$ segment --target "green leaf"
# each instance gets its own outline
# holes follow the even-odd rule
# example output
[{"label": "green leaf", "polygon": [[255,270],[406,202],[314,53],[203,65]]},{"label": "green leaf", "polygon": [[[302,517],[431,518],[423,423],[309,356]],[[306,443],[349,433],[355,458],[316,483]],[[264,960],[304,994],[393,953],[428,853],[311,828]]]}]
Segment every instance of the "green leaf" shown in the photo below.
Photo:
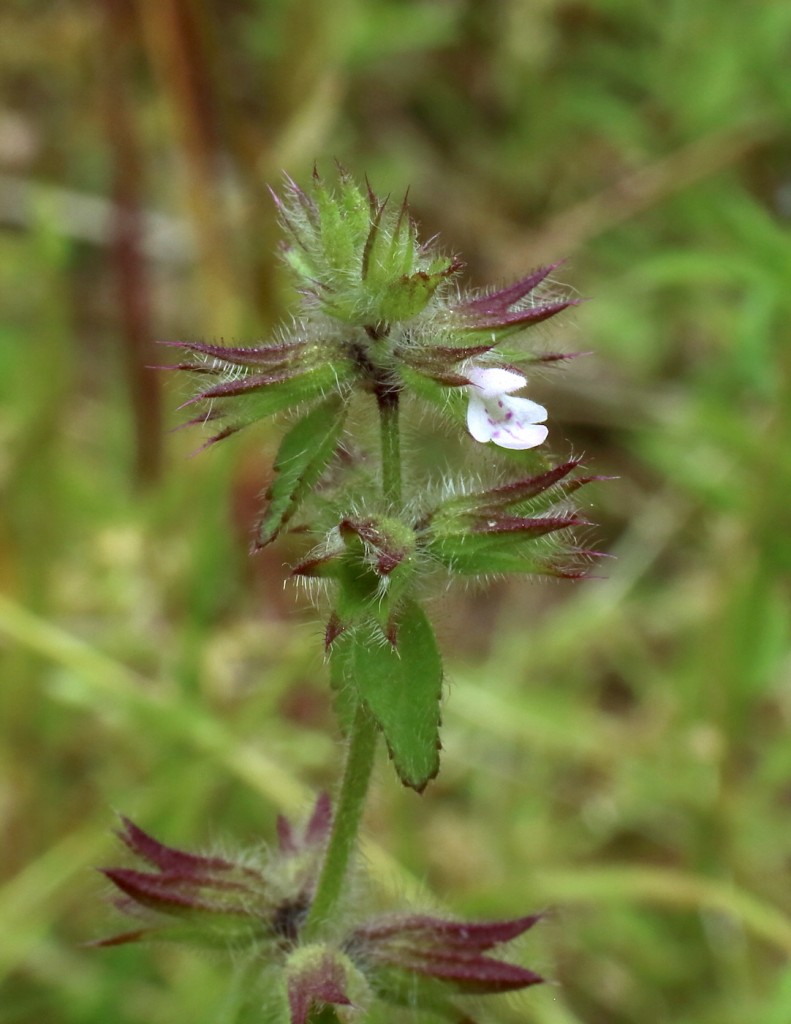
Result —
[{"label": "green leaf", "polygon": [[537,517],[505,516],[494,513],[491,519],[474,518],[466,530],[458,532],[453,523],[432,522],[433,534],[424,548],[455,573],[461,575],[484,575],[494,573],[554,573],[550,557],[568,547],[568,531],[577,526],[587,525],[586,521],[573,514],[563,512],[553,516]]},{"label": "green leaf", "polygon": [[347,667],[359,695],[369,709],[383,733],[396,770],[403,783],[420,793],[439,770],[439,737],[442,664],[431,625],[421,607],[413,601],[405,601],[394,621],[396,646],[370,630],[356,629]]},{"label": "green leaf", "polygon": [[465,396],[461,393],[459,388],[450,388],[437,382],[425,373],[414,368],[403,362],[399,370],[407,390],[438,408],[442,412],[451,414],[453,418],[463,419],[464,401]]},{"label": "green leaf", "polygon": [[580,459],[573,459],[565,463],[549,468],[535,475],[519,478],[502,485],[484,490],[457,495],[446,500],[437,508],[432,517],[435,523],[459,521],[459,517],[472,517],[485,519],[492,515],[499,515],[509,508],[514,514],[537,515],[535,510],[548,507],[588,482],[588,478],[568,479],[570,474],[579,466]]},{"label": "green leaf", "polygon": [[565,547],[552,533],[562,532],[565,527],[560,527],[553,531],[533,534],[505,533],[480,533],[452,534],[437,539],[428,548],[432,555],[458,575],[483,575],[495,573],[541,573],[545,570],[547,558]]},{"label": "green leaf", "polygon": [[546,551],[542,552],[543,558],[537,552],[508,550],[465,550],[461,548],[451,553],[447,549],[436,553],[451,572],[463,576],[483,576],[495,574],[520,574],[539,575],[545,572],[548,557]]},{"label": "green leaf", "polygon": [[300,420],[284,437],[274,464],[275,478],[267,493],[267,506],[259,527],[257,544],[261,548],[273,540],[296,511],[306,495],[319,479],[337,447],[346,414],[346,404],[340,396],[332,395]]}]

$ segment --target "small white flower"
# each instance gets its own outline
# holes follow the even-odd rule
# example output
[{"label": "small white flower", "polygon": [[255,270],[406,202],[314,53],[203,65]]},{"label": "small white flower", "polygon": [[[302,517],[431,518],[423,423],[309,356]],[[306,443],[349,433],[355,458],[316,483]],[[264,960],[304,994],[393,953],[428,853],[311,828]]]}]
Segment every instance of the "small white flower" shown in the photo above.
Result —
[{"label": "small white flower", "polygon": [[518,450],[528,449],[543,444],[548,434],[548,429],[542,425],[548,414],[544,407],[526,398],[512,397],[512,393],[524,387],[528,381],[521,374],[501,368],[484,368],[474,366],[465,368],[465,374],[472,383],[468,386],[469,402],[467,414],[467,425],[470,433],[475,440],[484,443],[491,441],[503,448]]}]

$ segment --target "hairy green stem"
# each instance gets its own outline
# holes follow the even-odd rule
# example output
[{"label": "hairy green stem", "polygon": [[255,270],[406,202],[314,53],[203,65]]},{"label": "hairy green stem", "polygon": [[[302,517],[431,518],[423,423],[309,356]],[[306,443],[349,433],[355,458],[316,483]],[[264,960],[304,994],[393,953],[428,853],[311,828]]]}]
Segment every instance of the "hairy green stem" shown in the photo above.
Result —
[{"label": "hairy green stem", "polygon": [[397,505],[401,502],[401,464],[399,418],[399,396],[397,391],[388,391],[378,397],[381,438],[383,494],[386,504]]},{"label": "hairy green stem", "polygon": [[[342,889],[348,866],[356,844],[373,766],[378,735],[377,728],[368,711],[360,704],[357,708],[349,739],[343,778],[335,809],[331,834],[314,897],[303,931],[306,942],[315,939],[325,922],[330,921]],[[390,391],[377,396],[380,413],[383,497],[389,505],[397,504],[401,499],[401,472],[398,393]]]},{"label": "hairy green stem", "polygon": [[340,893],[348,865],[355,846],[374,760],[377,736],[376,726],[364,706],[358,705],[350,736],[343,779],[334,814],[332,830],[317,888],[303,932],[305,939],[309,941],[315,938],[323,923],[329,920]]}]

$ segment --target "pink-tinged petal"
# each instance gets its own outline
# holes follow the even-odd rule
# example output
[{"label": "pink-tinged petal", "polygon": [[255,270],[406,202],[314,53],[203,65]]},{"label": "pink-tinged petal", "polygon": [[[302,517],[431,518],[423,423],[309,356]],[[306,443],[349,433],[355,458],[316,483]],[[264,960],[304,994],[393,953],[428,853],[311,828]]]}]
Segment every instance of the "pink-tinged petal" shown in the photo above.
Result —
[{"label": "pink-tinged petal", "polygon": [[475,440],[484,443],[491,441],[504,448],[515,450],[525,450],[541,444],[549,434],[547,428],[535,426],[547,418],[547,410],[542,406],[526,398],[512,397],[510,392],[522,386],[526,381],[520,374],[501,368],[489,368],[471,367],[467,371],[474,385],[469,388],[469,404],[467,414],[468,429]]},{"label": "pink-tinged petal", "polygon": [[548,429],[541,425],[526,424],[507,428],[499,425],[493,432],[491,439],[497,446],[510,450],[527,450],[540,445],[545,441],[548,435]]},{"label": "pink-tinged petal", "polygon": [[534,426],[547,418],[547,410],[542,406],[526,398],[512,397],[512,392],[517,391],[527,383],[526,378],[515,371],[499,367],[483,367],[471,365],[464,368],[472,384],[468,389],[469,401],[467,416],[468,429],[475,440],[484,443],[491,441],[504,448],[516,450],[528,449],[541,444],[549,434],[547,428]]},{"label": "pink-tinged petal", "polygon": [[548,417],[548,413],[545,407],[527,398],[509,396],[503,396],[502,400],[507,411],[508,422],[515,420],[526,424],[543,423]]},{"label": "pink-tinged petal", "polygon": [[492,434],[495,427],[494,422],[491,418],[483,401],[476,393],[471,390],[467,412],[467,427],[474,440],[483,443],[489,442],[492,438]]},{"label": "pink-tinged petal", "polygon": [[525,386],[527,382],[526,378],[517,372],[498,367],[487,368],[472,366],[464,369],[466,374],[470,381],[480,392],[482,397],[486,398],[498,396],[516,391]]}]

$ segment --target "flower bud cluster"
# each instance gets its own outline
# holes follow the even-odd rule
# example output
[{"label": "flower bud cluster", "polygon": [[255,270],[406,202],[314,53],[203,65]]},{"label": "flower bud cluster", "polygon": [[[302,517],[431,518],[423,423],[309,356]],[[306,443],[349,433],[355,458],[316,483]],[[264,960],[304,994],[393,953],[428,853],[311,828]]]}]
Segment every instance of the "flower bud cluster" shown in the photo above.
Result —
[{"label": "flower bud cluster", "polygon": [[[510,448],[530,448],[543,442],[547,428],[523,429],[547,418],[542,407],[512,394],[526,385],[526,377],[497,356],[496,345],[511,334],[547,320],[578,301],[544,291],[555,265],[543,267],[507,288],[464,297],[449,282],[462,269],[461,261],[438,253],[431,242],[421,243],[405,198],[399,206],[361,189],[342,170],[335,192],[315,172],[311,189],[304,191],[288,178],[283,196],[274,196],[285,235],[283,258],[296,277],[302,300],[302,312],[269,343],[247,347],[179,341],[166,343],[188,352],[190,359],[172,368],[197,372],[204,384],[186,404],[200,409],[190,423],[217,422],[221,428],[208,443],[219,441],[250,423],[282,411],[314,405],[336,392],[346,404],[357,390],[379,397],[411,391],[445,409],[453,393],[466,393],[470,400],[469,428],[474,438]],[[522,355],[520,364],[556,358]]]},{"label": "flower bud cluster", "polygon": [[297,579],[334,581],[333,612],[324,637],[327,649],[344,630],[368,617],[395,644],[394,612],[417,578],[441,566],[449,574],[469,577],[513,572],[576,579],[586,575],[586,564],[601,555],[590,549],[571,549],[567,537],[577,529],[591,524],[568,505],[570,496],[583,485],[600,478],[574,475],[580,461],[574,459],[547,471],[484,490],[465,490],[405,511],[401,519],[390,514],[344,517],[319,545],[290,570]]},{"label": "flower bud cluster", "polygon": [[397,1006],[413,1000],[455,1019],[462,1014],[457,999],[470,994],[492,994],[520,989],[543,981],[534,971],[491,955],[491,951],[530,930],[540,918],[540,914],[502,921],[469,923],[422,914],[387,913],[328,928],[327,935],[302,937],[331,823],[330,800],[322,793],[304,830],[297,830],[284,818],[278,818],[278,849],[263,865],[252,860],[236,861],[224,857],[196,855],[164,845],[125,818],[118,836],[133,854],[148,864],[147,869],[107,868],[102,871],[121,894],[116,906],[126,913],[145,920],[143,926],[95,943],[102,947],[154,939],[181,942],[250,956],[267,964],[267,1012],[272,1024],[306,1024],[324,1007],[332,1006],[339,1022],[359,1021],[375,1002]]},{"label": "flower bud cluster", "polygon": [[117,836],[134,855],[148,864],[148,870],[109,867],[101,871],[123,895],[115,902],[119,910],[146,919],[143,926],[96,943],[100,946],[118,945],[152,938],[232,949],[267,946],[273,951],[293,945],[311,903],[315,882],[331,822],[331,808],[328,796],[321,793],[304,831],[300,835],[284,817],[278,819],[278,850],[262,865],[237,862],[221,856],[195,855],[163,845],[125,817]]}]

